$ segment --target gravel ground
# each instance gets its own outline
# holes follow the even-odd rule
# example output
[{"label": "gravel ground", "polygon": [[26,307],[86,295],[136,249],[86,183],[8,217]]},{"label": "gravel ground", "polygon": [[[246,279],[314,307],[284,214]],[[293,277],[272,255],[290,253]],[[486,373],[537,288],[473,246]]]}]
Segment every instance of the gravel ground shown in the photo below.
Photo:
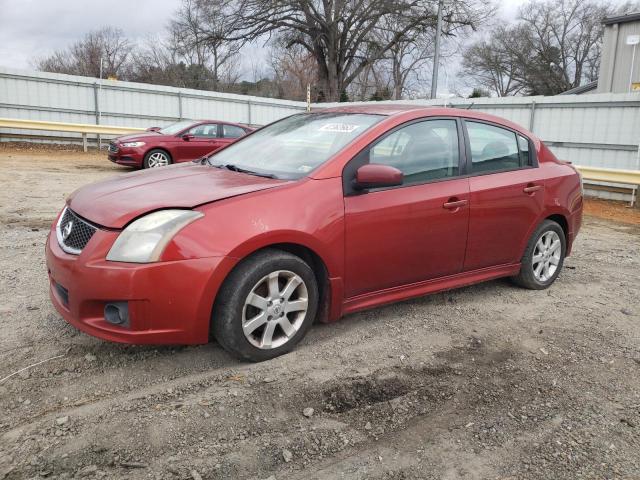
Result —
[{"label": "gravel ground", "polygon": [[65,324],[49,304],[43,250],[47,229],[67,194],[82,184],[127,171],[108,163],[104,154],[0,148],[0,378],[40,361],[59,356],[0,382],[0,479],[49,478],[214,479],[218,478],[299,479],[334,478],[357,479],[512,479],[640,478],[640,227],[587,217],[574,251],[557,283],[544,292],[522,291],[503,279],[348,316],[334,325],[316,325],[294,353],[260,364],[239,363],[214,344],[186,348],[121,346],[94,339]]}]

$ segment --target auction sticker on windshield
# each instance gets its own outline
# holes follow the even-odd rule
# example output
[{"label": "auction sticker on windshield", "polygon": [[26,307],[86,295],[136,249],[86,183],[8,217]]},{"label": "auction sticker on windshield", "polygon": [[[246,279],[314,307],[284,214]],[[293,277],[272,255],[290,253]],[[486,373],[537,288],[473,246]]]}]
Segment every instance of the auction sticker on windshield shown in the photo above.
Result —
[{"label": "auction sticker on windshield", "polygon": [[341,123],[329,123],[318,129],[321,131],[328,132],[347,133],[351,133],[360,127],[357,125]]}]

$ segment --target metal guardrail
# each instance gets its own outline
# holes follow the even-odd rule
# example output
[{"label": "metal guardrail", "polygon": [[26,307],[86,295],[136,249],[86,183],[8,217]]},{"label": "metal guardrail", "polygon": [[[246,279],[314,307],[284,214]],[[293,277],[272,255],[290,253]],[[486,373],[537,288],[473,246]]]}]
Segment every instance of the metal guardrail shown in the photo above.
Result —
[{"label": "metal guardrail", "polygon": [[640,186],[640,170],[609,169],[605,168],[585,166],[574,165],[582,175],[583,180],[590,181],[629,185],[636,187],[631,189],[631,200],[630,205],[634,206],[636,199],[636,191]]},{"label": "metal guardrail", "polygon": [[87,134],[108,135],[122,135],[124,134],[145,131],[143,128],[85,124],[57,122],[18,119],[0,118],[0,128],[6,128],[32,130],[41,130],[61,132],[82,133],[83,149],[87,152]]},{"label": "metal guardrail", "polygon": [[585,166],[574,165],[580,172],[585,180],[589,180],[634,185],[640,185],[640,170],[633,170],[613,169]]}]

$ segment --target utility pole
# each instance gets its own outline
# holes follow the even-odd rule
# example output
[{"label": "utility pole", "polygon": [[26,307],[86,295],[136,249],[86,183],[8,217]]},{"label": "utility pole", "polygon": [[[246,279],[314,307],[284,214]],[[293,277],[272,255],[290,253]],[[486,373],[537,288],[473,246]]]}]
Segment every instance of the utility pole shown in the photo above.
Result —
[{"label": "utility pole", "polygon": [[444,0],[439,0],[438,6],[437,21],[436,35],[435,42],[435,49],[433,67],[433,71],[431,89],[431,99],[435,99],[437,95],[438,71],[440,55],[440,40],[442,29],[442,22],[443,6]]},{"label": "utility pole", "polygon": [[[101,52],[99,71],[99,80],[98,99],[97,103],[98,107],[97,116],[97,123],[100,124],[101,122],[101,100],[103,69],[103,58]],[[97,137],[98,143],[98,152],[101,148],[102,139],[99,133]]]}]

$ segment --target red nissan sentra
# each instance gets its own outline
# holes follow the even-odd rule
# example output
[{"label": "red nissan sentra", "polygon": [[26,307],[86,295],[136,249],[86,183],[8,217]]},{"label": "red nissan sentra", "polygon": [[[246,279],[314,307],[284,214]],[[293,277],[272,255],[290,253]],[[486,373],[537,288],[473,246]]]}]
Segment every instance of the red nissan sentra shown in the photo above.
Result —
[{"label": "red nissan sentra", "polygon": [[118,137],[110,142],[108,152],[109,161],[123,165],[141,168],[153,168],[166,166],[175,163],[190,161],[223,148],[254,129],[245,125],[209,120],[184,120],[162,128],[154,128],[142,133],[131,134]]},{"label": "red nissan sentra", "polygon": [[492,116],[467,110],[389,105],[369,105],[327,109],[288,117],[256,131],[202,161],[124,175],[79,189],[71,195],[51,230],[46,251],[52,302],[61,315],[80,330],[106,340],[138,344],[200,344],[215,338],[226,349],[245,360],[262,361],[288,352],[300,341],[315,320],[331,323],[346,314],[375,306],[500,277],[511,277],[519,286],[542,290],[556,281],[582,222],[582,189],[580,176],[572,166],[557,159],[541,141],[520,126]]}]

